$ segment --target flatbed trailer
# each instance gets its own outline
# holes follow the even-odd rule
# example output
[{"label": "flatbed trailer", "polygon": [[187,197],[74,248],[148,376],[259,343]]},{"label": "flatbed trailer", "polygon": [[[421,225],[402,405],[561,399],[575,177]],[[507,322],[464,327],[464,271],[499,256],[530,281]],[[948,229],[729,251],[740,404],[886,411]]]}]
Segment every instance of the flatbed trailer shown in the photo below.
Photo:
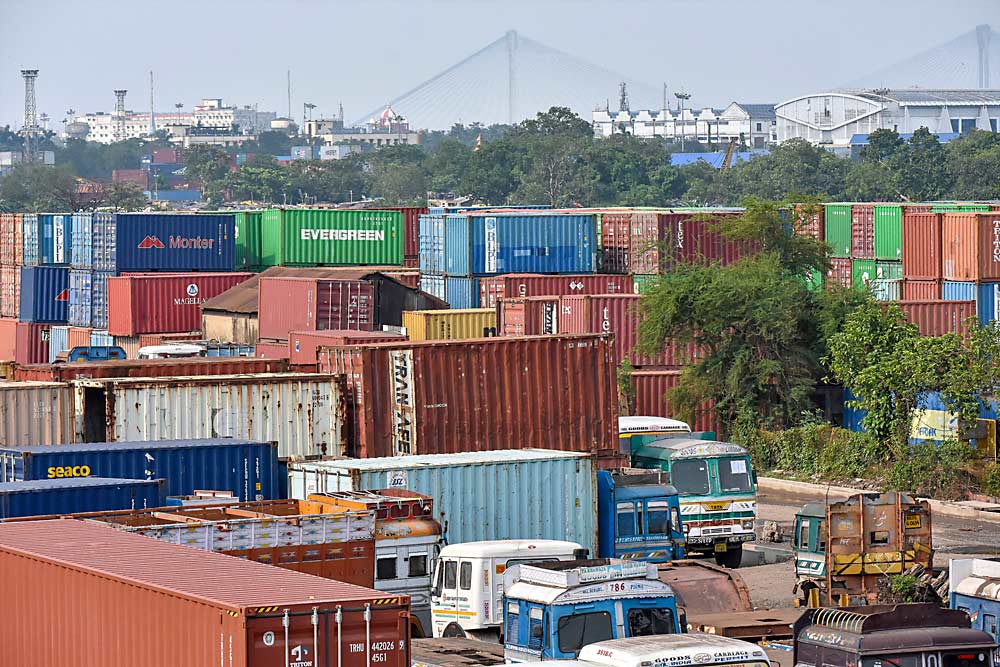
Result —
[{"label": "flatbed trailer", "polygon": [[411,667],[484,667],[504,664],[504,648],[502,644],[472,639],[455,637],[440,639],[411,639]]},{"label": "flatbed trailer", "polygon": [[703,632],[753,642],[759,642],[769,640],[790,640],[793,636],[793,626],[805,611],[800,608],[777,609],[695,615],[689,614],[687,618],[688,630],[692,632]]}]

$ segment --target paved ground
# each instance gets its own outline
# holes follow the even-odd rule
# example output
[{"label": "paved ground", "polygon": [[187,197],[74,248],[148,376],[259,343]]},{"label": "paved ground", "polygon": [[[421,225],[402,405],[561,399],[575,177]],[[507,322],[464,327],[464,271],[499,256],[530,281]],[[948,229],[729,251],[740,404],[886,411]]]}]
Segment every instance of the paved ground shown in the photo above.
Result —
[{"label": "paved ground", "polygon": [[[979,556],[994,557],[1000,556],[1000,523],[988,523],[932,516],[936,567],[946,567],[949,558]],[[794,583],[794,570],[792,561],[782,563],[741,568],[739,572],[750,590],[756,608],[776,608],[792,606],[792,587]],[[784,530],[786,542],[782,547],[789,549],[795,513],[805,503],[816,498],[761,493],[758,498],[759,520],[776,520]]]}]

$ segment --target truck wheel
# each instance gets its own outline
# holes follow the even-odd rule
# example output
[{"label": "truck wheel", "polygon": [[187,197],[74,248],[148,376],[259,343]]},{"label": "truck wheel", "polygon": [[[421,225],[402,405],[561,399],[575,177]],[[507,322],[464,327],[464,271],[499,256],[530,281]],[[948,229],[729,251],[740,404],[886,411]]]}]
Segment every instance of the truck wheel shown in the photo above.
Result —
[{"label": "truck wheel", "polygon": [[464,638],[467,636],[463,628],[458,623],[451,623],[446,626],[442,634],[442,637],[447,638]]},{"label": "truck wheel", "polygon": [[741,564],[743,552],[742,544],[737,544],[735,548],[731,548],[725,553],[724,566],[733,569],[739,568]]}]

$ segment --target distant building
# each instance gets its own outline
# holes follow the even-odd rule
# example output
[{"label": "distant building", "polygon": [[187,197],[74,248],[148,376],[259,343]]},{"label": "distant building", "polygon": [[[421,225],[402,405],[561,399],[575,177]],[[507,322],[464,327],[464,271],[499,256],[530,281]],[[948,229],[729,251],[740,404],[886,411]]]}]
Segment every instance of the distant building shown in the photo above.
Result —
[{"label": "distant building", "polygon": [[844,155],[850,154],[852,137],[882,129],[891,129],[908,134],[921,127],[940,135],[968,133],[975,129],[997,132],[1000,115],[1000,90],[924,90],[918,89],[896,90],[881,89],[864,91],[816,93],[795,98],[775,106],[778,142],[794,138],[801,138]]},{"label": "distant building", "polygon": [[348,144],[366,144],[376,148],[395,145],[419,144],[419,134],[411,130],[407,119],[387,105],[379,116],[370,118],[368,122],[359,127],[345,127],[341,110],[339,118],[309,120],[305,121],[305,134],[311,138],[318,139],[323,145]]},{"label": "distant building", "polygon": [[680,109],[644,110],[632,111],[627,106],[627,101],[623,100],[622,108],[614,112],[607,108],[594,110],[592,117],[592,124],[595,137],[607,137],[617,134],[628,134],[642,138],[661,138],[670,142],[695,141],[702,143],[727,144],[733,140],[740,142],[751,148],[763,149],[776,141],[775,106],[770,104],[754,104],[733,102],[724,109]]}]

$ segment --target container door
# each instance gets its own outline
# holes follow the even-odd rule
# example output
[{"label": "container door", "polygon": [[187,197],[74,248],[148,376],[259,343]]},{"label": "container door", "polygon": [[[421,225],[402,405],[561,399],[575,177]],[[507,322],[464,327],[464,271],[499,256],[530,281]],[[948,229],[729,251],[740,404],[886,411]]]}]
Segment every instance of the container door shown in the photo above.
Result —
[{"label": "container door", "polygon": [[[279,667],[293,665],[300,667],[324,667],[338,664],[326,660],[325,637],[329,636],[336,642],[336,629],[327,627],[334,625],[325,613],[317,612],[281,612],[278,607],[274,607],[274,613],[263,617],[255,617],[248,622],[250,667]],[[362,645],[358,650],[363,652],[363,638]]]}]

